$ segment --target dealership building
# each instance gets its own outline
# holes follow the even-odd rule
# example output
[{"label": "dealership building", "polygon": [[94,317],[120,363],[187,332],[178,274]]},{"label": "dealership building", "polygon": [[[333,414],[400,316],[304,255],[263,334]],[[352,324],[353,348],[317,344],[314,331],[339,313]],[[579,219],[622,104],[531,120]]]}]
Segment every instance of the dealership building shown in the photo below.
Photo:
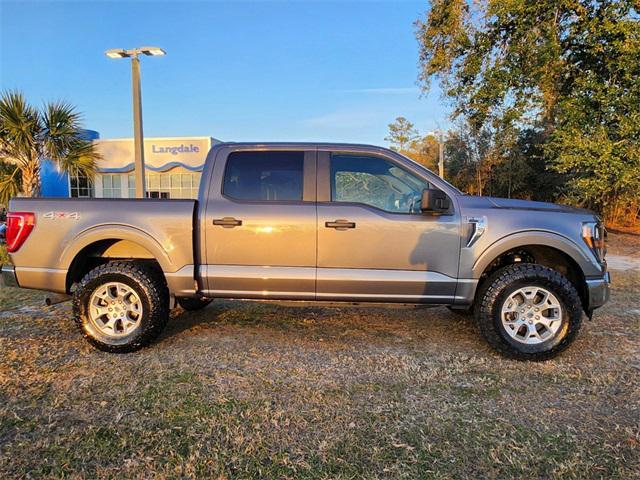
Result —
[{"label": "dealership building", "polygon": [[[134,139],[100,139],[97,132],[87,131],[87,135],[94,143],[102,158],[97,163],[98,171],[94,178],[90,178],[58,172],[54,164],[45,161],[42,167],[42,196],[54,197],[97,198],[135,198],[134,153]],[[201,174],[208,151],[218,141],[211,137],[168,137],[164,138],[144,138],[145,171],[147,196],[153,198],[197,198]]]}]

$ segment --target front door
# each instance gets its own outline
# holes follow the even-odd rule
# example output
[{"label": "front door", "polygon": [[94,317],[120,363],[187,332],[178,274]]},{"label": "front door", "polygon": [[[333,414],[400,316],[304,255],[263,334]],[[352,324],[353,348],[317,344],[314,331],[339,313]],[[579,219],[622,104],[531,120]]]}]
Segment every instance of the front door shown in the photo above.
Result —
[{"label": "front door", "polygon": [[459,228],[459,216],[452,210],[450,214],[436,216],[422,213],[420,207],[422,190],[430,186],[426,179],[397,160],[376,154],[352,152],[318,152],[318,249],[317,298],[362,301],[390,301],[432,303],[450,303],[455,295],[460,243]]},{"label": "front door", "polygon": [[[259,151],[255,150],[221,151],[215,161],[204,222],[206,262],[202,274],[207,281],[206,295],[216,297],[313,299],[315,295],[316,233],[315,179],[316,161],[316,149],[294,151],[290,150]],[[219,178],[223,178],[221,187]]]}]

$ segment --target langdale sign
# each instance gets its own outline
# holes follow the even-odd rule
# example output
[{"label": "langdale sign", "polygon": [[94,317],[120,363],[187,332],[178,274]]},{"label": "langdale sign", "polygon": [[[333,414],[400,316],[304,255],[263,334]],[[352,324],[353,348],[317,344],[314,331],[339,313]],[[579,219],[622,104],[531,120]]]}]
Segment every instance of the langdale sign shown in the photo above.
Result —
[{"label": "langdale sign", "polygon": [[179,153],[196,153],[200,152],[200,148],[192,143],[188,145],[182,144],[178,146],[160,146],[152,143],[152,152],[158,154],[165,153],[169,153],[173,155],[177,155]]},{"label": "langdale sign", "polygon": [[[212,139],[208,137],[170,137],[168,138],[145,138],[144,145],[145,164],[150,168],[163,168],[169,165],[179,164],[189,168],[201,167],[212,144]],[[114,172],[131,171],[135,160],[133,139],[100,139],[93,141],[102,157],[98,162],[98,169],[105,172]]]}]

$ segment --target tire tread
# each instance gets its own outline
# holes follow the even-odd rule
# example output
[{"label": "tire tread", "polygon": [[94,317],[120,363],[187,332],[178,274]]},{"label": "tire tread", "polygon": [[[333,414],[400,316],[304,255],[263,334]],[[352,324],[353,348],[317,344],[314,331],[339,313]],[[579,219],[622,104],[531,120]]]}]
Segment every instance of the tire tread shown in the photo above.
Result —
[{"label": "tire tread", "polygon": [[[482,335],[493,349],[502,355],[509,358],[528,361],[543,361],[553,358],[569,346],[575,338],[580,328],[582,320],[582,310],[580,297],[574,286],[566,277],[556,270],[538,264],[526,263],[519,263],[506,266],[497,271],[484,282],[477,295],[477,305],[475,309],[475,318]],[[569,328],[564,338],[550,349],[542,352],[525,352],[518,350],[508,343],[496,329],[494,323],[494,309],[498,308],[497,301],[500,294],[513,283],[522,280],[540,281],[553,285],[555,294],[559,294],[564,307],[567,311],[569,318]]]},{"label": "tire tread", "polygon": [[[73,293],[72,302],[73,315],[76,323],[85,339],[98,349],[112,353],[126,353],[135,351],[148,345],[158,337],[166,325],[169,317],[169,291],[163,275],[154,269],[139,262],[117,260],[102,264],[88,272],[82,279]],[[88,334],[83,325],[83,308],[82,304],[88,285],[107,274],[117,274],[126,276],[134,280],[144,292],[148,298],[151,310],[148,314],[149,318],[148,326],[133,342],[121,345],[110,345],[100,341]]]}]

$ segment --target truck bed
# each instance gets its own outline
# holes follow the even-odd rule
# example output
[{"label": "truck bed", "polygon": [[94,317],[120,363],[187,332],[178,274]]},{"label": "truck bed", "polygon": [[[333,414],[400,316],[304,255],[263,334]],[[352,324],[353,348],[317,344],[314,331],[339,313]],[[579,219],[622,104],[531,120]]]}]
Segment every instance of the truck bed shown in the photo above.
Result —
[{"label": "truck bed", "polygon": [[194,258],[193,247],[195,200],[137,199],[86,199],[16,198],[10,202],[10,212],[33,212],[35,216],[35,226],[23,245],[11,255],[18,283],[49,291],[68,293],[73,281],[74,261],[80,252],[86,253],[89,249],[92,255],[98,257],[127,258],[135,253],[157,261],[164,272],[171,288],[194,290]]}]

